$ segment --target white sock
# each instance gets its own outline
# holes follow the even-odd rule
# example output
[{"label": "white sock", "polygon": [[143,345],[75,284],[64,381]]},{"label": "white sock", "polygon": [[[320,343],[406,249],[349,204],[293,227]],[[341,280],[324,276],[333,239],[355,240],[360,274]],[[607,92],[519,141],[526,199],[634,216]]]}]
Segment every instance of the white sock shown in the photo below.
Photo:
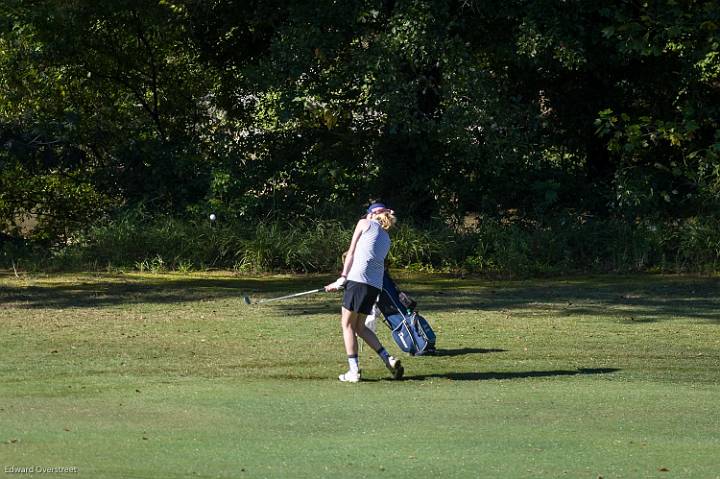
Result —
[{"label": "white sock", "polygon": [[349,367],[351,372],[358,372],[359,370],[359,359],[357,355],[348,355],[348,359]]}]

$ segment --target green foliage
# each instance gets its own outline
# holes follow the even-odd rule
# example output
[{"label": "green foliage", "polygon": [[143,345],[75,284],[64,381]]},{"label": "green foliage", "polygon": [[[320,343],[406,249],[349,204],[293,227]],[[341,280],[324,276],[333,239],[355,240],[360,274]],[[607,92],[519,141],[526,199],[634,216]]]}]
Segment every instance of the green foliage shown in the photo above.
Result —
[{"label": "green foliage", "polygon": [[[720,35],[720,6],[709,1],[602,4],[551,0],[494,2],[413,0],[405,2],[369,0],[302,2],[219,0],[80,2],[6,0],[0,7],[0,229],[18,236],[17,224],[27,216],[39,221],[32,237],[50,247],[81,241],[87,227],[122,223],[138,207],[152,216],[177,218],[152,228],[182,228],[213,210],[232,224],[269,222],[268,226],[241,230],[237,239],[214,239],[200,227],[199,252],[185,267],[206,267],[230,261],[240,270],[290,269],[302,271],[324,269],[310,253],[316,246],[293,237],[294,251],[280,249],[277,237],[289,231],[273,227],[287,221],[322,239],[324,234],[304,225],[350,221],[369,198],[384,198],[410,223],[431,229],[428,237],[408,236],[402,253],[393,253],[400,263],[442,267],[443,259],[465,257],[472,241],[449,239],[432,222],[459,225],[468,214],[482,216],[489,225],[488,238],[509,234],[509,241],[491,243],[486,237],[475,257],[479,268],[543,270],[558,262],[538,256],[532,235],[558,235],[554,217],[589,217],[607,225],[708,221],[720,205]],[[170,269],[189,256],[181,247],[169,257],[148,239],[147,252],[129,255],[141,262],[160,254]],[[511,212],[520,219],[511,226],[499,224]],[[112,252],[102,253],[98,261],[112,260]],[[492,261],[482,255],[492,247]]]},{"label": "green foliage", "polygon": [[341,257],[350,241],[350,230],[344,230],[338,223],[314,222],[299,224],[291,224],[275,222],[268,224],[259,224],[255,229],[250,231],[246,240],[242,242],[241,250],[237,252],[238,263],[235,268],[243,272],[285,271],[308,272],[331,272],[341,270]]},{"label": "green foliage", "polygon": [[188,271],[216,268],[233,269],[241,273],[281,271],[305,272],[334,271],[341,269],[341,255],[349,243],[351,231],[334,222],[316,221],[290,224],[283,221],[260,223],[238,221],[216,225],[209,222],[190,222],[166,216],[155,217],[137,210],[122,216],[119,220],[104,222],[87,230],[73,245],[59,249],[52,259],[39,258],[41,264],[52,267],[70,269],[108,269],[123,268],[154,272],[171,270]]},{"label": "green foliage", "polygon": [[[392,231],[393,244],[388,259],[390,268],[413,270],[512,277],[521,277],[584,272],[639,272],[643,271],[712,272],[720,268],[720,220],[696,217],[682,221],[629,223],[625,221],[565,216],[541,223],[522,221],[515,217],[502,219],[482,218],[476,226],[458,230],[439,223],[418,227],[405,224]],[[236,221],[214,226],[209,222],[191,222],[166,216],[155,217],[136,211],[116,221],[110,221],[91,227],[70,246],[53,249],[50,254],[29,244],[5,241],[0,248],[0,267],[10,268],[14,262],[23,270],[47,269],[82,270],[138,270],[142,272],[191,271],[214,269],[234,270],[239,273],[295,272],[302,273],[336,273],[341,269],[343,253],[349,245],[352,227],[331,221],[290,222],[277,220],[259,223]]]},{"label": "green foliage", "polygon": [[617,205],[631,215],[639,214],[646,217],[663,212],[681,216],[691,216],[700,211],[704,213],[715,211],[720,204],[717,186],[719,101],[717,59],[719,36],[720,6],[715,2],[682,2],[668,1],[659,5],[628,6],[601,10],[601,14],[613,23],[602,30],[605,41],[624,57],[623,64],[626,68],[644,68],[637,77],[642,83],[626,82],[621,88],[627,95],[625,101],[600,112],[597,122],[598,133],[607,140],[608,148],[620,161],[616,170]]}]

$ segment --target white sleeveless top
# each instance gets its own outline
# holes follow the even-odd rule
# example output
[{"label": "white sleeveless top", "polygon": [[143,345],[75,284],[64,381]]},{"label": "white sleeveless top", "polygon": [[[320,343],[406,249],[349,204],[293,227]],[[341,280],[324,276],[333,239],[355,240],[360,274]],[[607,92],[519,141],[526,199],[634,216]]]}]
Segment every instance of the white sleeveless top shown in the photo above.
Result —
[{"label": "white sleeveless top", "polygon": [[368,229],[361,234],[356,245],[352,266],[348,275],[347,280],[368,284],[382,290],[384,267],[384,261],[389,251],[391,243],[389,235],[380,225],[378,221],[370,220]]}]

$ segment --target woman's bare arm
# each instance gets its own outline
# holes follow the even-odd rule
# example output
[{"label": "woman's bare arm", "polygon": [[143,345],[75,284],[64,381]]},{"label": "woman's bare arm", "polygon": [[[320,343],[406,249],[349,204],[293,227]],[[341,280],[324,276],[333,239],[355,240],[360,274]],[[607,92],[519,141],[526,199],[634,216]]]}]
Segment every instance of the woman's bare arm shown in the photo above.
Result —
[{"label": "woman's bare arm", "polygon": [[360,219],[357,224],[354,231],[349,248],[346,255],[341,276],[336,282],[330,284],[325,287],[326,291],[334,291],[343,285],[338,285],[338,281],[342,278],[346,278],[350,271],[353,263],[355,249],[358,241],[363,232],[366,231],[369,225],[367,219]]}]

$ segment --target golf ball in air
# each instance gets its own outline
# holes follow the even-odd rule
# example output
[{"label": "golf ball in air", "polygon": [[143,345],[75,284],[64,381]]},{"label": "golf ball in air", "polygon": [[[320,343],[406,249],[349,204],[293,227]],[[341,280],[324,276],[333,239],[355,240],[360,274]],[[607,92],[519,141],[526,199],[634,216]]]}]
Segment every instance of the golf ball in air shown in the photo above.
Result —
[{"label": "golf ball in air", "polygon": [[216,220],[216,216],[213,212],[209,217],[211,221],[215,221]]}]

